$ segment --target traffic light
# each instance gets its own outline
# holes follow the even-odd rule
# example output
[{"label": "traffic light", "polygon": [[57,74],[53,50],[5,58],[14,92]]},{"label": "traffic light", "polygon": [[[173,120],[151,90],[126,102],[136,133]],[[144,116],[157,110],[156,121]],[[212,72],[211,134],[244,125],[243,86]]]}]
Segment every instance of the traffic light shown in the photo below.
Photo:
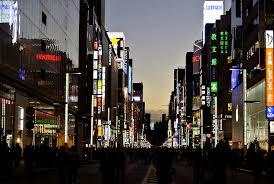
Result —
[{"label": "traffic light", "polygon": [[32,130],[34,127],[34,122],[35,116],[34,118],[35,111],[33,107],[27,107],[26,110],[26,127],[28,131]]}]

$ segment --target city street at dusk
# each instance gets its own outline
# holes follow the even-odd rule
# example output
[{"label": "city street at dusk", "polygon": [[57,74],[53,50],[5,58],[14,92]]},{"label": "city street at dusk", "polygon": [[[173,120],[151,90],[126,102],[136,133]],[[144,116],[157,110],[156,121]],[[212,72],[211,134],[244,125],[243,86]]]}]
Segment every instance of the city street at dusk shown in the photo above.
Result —
[{"label": "city street at dusk", "polygon": [[274,0],[0,0],[0,184],[274,184],[274,10]]}]

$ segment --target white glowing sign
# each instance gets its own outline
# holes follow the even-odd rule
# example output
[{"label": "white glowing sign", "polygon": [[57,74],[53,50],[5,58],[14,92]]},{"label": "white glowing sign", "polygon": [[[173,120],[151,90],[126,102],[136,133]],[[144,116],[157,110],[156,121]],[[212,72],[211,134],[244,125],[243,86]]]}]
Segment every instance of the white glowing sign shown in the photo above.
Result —
[{"label": "white glowing sign", "polygon": [[116,54],[116,59],[120,69],[123,69],[124,64],[125,60],[124,56],[125,52],[125,36],[123,32],[109,32],[107,33],[111,42],[113,47]]},{"label": "white glowing sign", "polygon": [[220,16],[224,14],[224,2],[222,1],[206,1],[204,2],[203,13],[203,44],[205,40],[205,25],[208,23],[215,23],[216,20],[220,19]]},{"label": "white glowing sign", "polygon": [[134,96],[133,99],[135,102],[140,102],[141,100],[140,96]]}]

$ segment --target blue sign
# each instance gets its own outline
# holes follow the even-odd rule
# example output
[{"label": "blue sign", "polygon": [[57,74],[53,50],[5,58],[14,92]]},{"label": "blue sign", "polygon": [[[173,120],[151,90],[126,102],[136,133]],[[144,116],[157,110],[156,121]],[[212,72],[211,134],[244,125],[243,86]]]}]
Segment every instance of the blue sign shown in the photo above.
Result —
[{"label": "blue sign", "polygon": [[233,89],[238,86],[240,82],[239,79],[240,70],[232,70],[231,77],[231,89]]},{"label": "blue sign", "polygon": [[20,68],[18,72],[19,74],[19,79],[21,80],[25,80],[26,73],[26,69],[22,68]]},{"label": "blue sign", "polygon": [[100,136],[98,136],[98,141],[101,142],[102,141],[102,137]]},{"label": "blue sign", "polygon": [[223,6],[219,5],[207,5],[205,9],[208,10],[223,10]]},{"label": "blue sign", "polygon": [[267,106],[266,109],[266,118],[269,119],[274,119],[274,106]]}]

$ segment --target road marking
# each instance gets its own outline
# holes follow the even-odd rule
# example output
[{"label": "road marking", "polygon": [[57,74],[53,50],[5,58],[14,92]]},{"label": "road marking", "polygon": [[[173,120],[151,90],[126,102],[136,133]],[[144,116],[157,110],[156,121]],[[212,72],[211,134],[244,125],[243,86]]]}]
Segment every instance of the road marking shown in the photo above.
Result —
[{"label": "road marking", "polygon": [[143,181],[142,184],[155,184],[159,183],[159,181],[156,175],[156,169],[151,165],[153,164],[151,164],[146,174],[146,176],[145,176]]}]

